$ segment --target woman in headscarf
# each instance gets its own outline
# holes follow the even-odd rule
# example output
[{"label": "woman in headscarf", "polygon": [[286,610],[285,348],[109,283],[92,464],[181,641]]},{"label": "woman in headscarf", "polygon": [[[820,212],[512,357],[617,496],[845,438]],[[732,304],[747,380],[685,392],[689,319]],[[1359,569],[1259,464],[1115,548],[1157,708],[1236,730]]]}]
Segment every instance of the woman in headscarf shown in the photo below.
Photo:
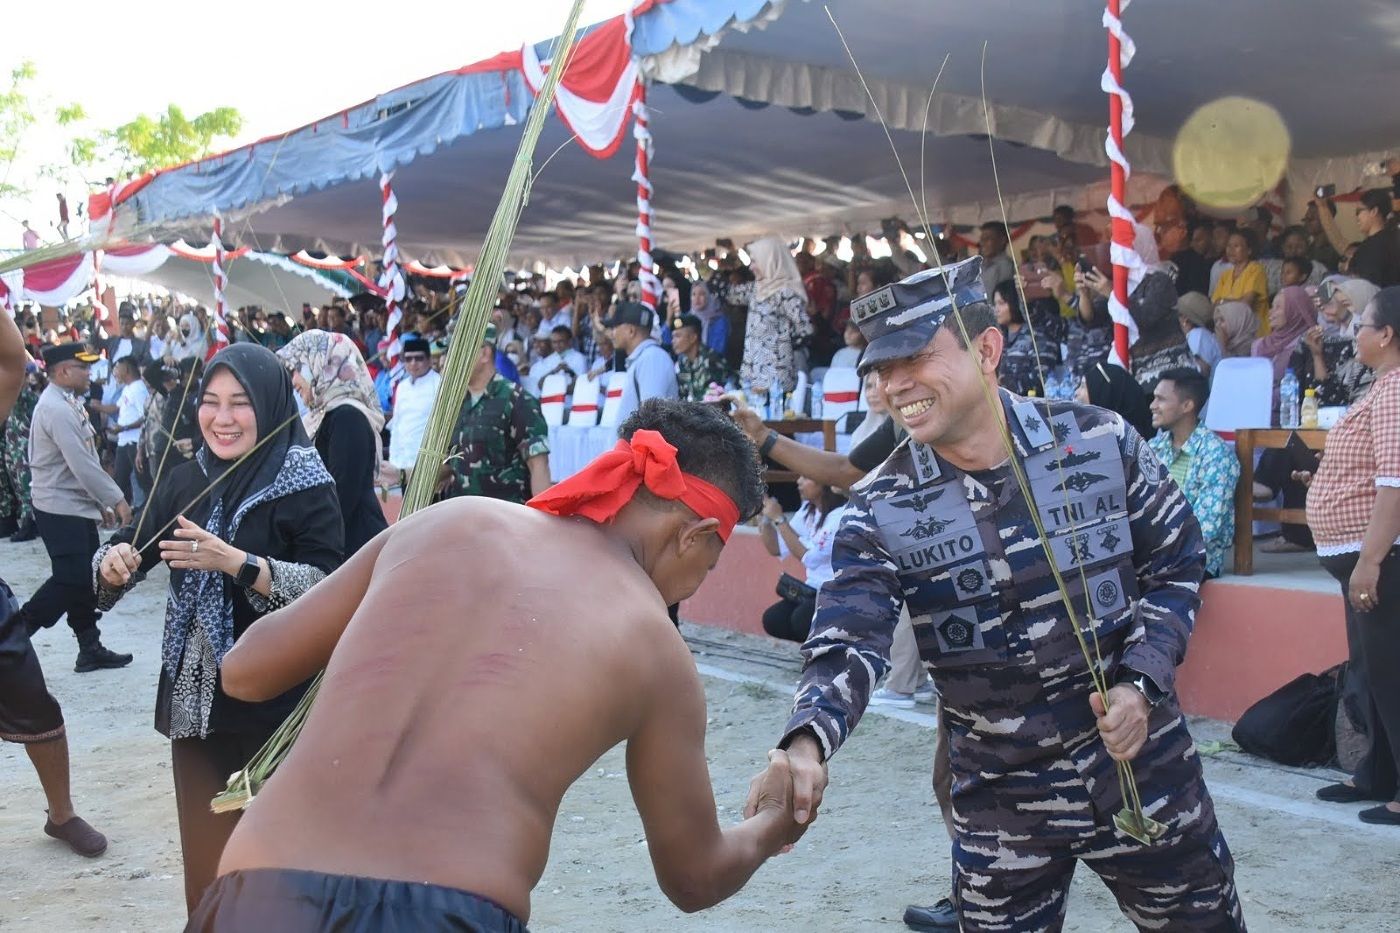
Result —
[{"label": "woman in headscarf", "polygon": [[179,361],[189,358],[205,359],[208,348],[207,337],[197,315],[191,311],[180,317],[178,332],[168,346],[168,351],[173,360]]},{"label": "woman in headscarf", "polygon": [[184,865],[187,909],[192,912],[215,875],[222,850],[237,821],[237,814],[212,814],[209,802],[277,729],[304,693],[305,684],[264,703],[239,702],[222,693],[219,666],[232,645],[258,618],[293,601],[341,563],[342,523],[332,479],[307,437],[297,413],[290,377],[274,353],[246,342],[222,349],[210,362],[197,392],[199,426],[205,443],[194,459],[177,467],[155,489],[139,529],[123,529],[93,558],[99,606],[106,611],[162,560],[170,571],[155,719],[156,729],[171,740],[172,767]]},{"label": "woman in headscarf", "polygon": [[1227,301],[1216,305],[1214,314],[1216,339],[1220,345],[1223,358],[1250,357],[1253,344],[1258,332],[1258,319],[1249,305],[1239,301]]},{"label": "woman in headscarf", "polygon": [[[1280,383],[1304,335],[1317,323],[1318,311],[1311,298],[1302,286],[1289,286],[1279,292],[1269,310],[1270,333],[1254,341],[1251,355],[1270,360],[1273,370],[1272,413],[1274,420],[1278,419],[1280,404]],[[1304,507],[1306,488],[1291,477],[1293,466],[1290,455],[1284,450],[1270,449],[1262,453],[1255,470],[1253,495],[1257,501],[1269,501],[1282,494],[1284,509],[1295,509]],[[1266,553],[1279,553],[1311,550],[1314,546],[1310,530],[1305,523],[1283,522],[1279,537],[1260,543],[1260,550]]]},{"label": "woman in headscarf", "polygon": [[1171,278],[1163,272],[1149,272],[1130,295],[1129,311],[1139,331],[1138,338],[1129,349],[1133,375],[1146,396],[1150,397],[1161,374],[1173,368],[1195,366],[1195,359],[1182,332],[1177,312],[1177,293]]},{"label": "woman in headscarf", "polygon": [[1289,367],[1291,358],[1303,335],[1317,324],[1318,310],[1303,287],[1294,285],[1282,289],[1273,301],[1269,311],[1270,332],[1253,342],[1252,356],[1270,359],[1273,369],[1273,389],[1272,412],[1277,419],[1280,404],[1279,385]]},{"label": "woman in headscarf", "polygon": [[700,318],[703,326],[702,339],[704,346],[723,356],[726,349],[729,333],[729,323],[719,298],[711,293],[707,284],[698,282],[692,285],[690,294],[691,304],[691,313]]},{"label": "woman in headscarf", "polygon": [[298,335],[277,353],[292,375],[293,385],[307,407],[302,423],[336,484],[345,531],[345,554],[347,558],[388,526],[381,506],[375,495],[375,483],[382,458],[380,435],[385,422],[366,364],[352,339],[342,334],[312,329]]},{"label": "woman in headscarf", "polygon": [[1190,292],[1180,295],[1177,304],[1178,318],[1189,348],[1196,359],[1197,366],[1208,379],[1215,366],[1222,357],[1222,349],[1214,333],[1214,307],[1207,296],[1199,292]]},{"label": "woman in headscarf", "polygon": [[1135,379],[1119,366],[1106,362],[1101,362],[1088,369],[1075,394],[1077,400],[1116,412],[1144,438],[1154,437],[1149,398]]},{"label": "woman in headscarf", "polygon": [[1357,327],[1361,313],[1380,290],[1366,280],[1331,277],[1318,287],[1314,302],[1321,310],[1321,321],[1304,334],[1290,362],[1302,388],[1314,388],[1320,406],[1350,406],[1371,388],[1373,372],[1356,358]]},{"label": "woman in headscarf", "polygon": [[813,333],[813,326],[806,310],[806,290],[794,259],[786,247],[776,236],[759,238],[748,246],[755,282],[734,286],[731,293],[732,301],[748,303],[749,308],[740,381],[751,385],[755,392],[767,393],[775,382],[785,393],[795,389],[798,369],[798,352]]}]

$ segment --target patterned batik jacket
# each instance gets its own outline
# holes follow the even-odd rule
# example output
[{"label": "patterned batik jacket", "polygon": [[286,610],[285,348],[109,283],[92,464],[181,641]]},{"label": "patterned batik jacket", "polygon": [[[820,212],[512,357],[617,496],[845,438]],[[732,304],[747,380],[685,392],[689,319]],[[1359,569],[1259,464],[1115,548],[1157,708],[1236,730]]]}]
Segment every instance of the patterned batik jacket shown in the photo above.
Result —
[{"label": "patterned batik jacket", "polygon": [[1190,457],[1183,492],[1201,529],[1206,551],[1206,572],[1219,576],[1222,570],[1225,555],[1232,546],[1235,528],[1234,515],[1234,497],[1240,473],[1239,461],[1233,450],[1211,430],[1199,424],[1188,439],[1180,454],[1174,449],[1170,432],[1160,431],[1150,442],[1154,451],[1169,469],[1176,457],[1182,454]]},{"label": "patterned batik jacket", "polygon": [[1150,741],[1134,764],[1149,813],[1166,822],[1201,808],[1200,765],[1172,691],[1197,610],[1205,555],[1199,529],[1185,499],[1149,446],[1113,412],[1071,402],[1059,402],[1029,401],[1002,391],[999,398],[1035,502],[1023,496],[1009,464],[966,474],[922,444],[906,439],[885,462],[854,488],[833,552],[834,579],[820,591],[811,637],[803,647],[805,665],[784,744],[800,730],[812,730],[828,756],[838,750],[858,721],[887,665],[891,639],[901,608],[907,603],[921,655],[940,692],[950,738],[956,830],[959,836],[1006,833],[1081,839],[1108,825],[1124,804],[1114,765],[1098,735],[1089,700],[1093,682],[1031,515],[1036,508],[1088,645],[1097,644],[1110,683],[1127,669],[1148,676],[1169,696],[1150,712]]}]

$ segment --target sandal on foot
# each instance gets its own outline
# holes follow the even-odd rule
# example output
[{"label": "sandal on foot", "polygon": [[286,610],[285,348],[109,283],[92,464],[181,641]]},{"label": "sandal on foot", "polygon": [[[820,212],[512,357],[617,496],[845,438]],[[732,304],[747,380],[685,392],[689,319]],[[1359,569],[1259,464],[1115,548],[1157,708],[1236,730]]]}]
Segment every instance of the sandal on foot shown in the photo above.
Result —
[{"label": "sandal on foot", "polygon": [[106,851],[108,844],[106,837],[88,824],[80,817],[76,816],[62,824],[55,824],[51,819],[47,820],[44,829],[46,834],[67,844],[75,853],[90,858],[99,856]]}]

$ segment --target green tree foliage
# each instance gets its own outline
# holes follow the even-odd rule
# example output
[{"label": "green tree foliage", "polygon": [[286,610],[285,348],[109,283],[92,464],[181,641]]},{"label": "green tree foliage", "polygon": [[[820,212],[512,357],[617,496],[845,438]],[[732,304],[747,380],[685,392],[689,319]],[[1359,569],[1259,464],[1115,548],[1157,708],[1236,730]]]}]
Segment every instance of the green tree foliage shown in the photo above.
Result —
[{"label": "green tree foliage", "polygon": [[189,118],[178,106],[171,104],[165,112],[153,117],[143,114],[131,121],[101,135],[101,141],[109,145],[124,174],[140,174],[150,170],[186,162],[209,154],[214,140],[235,136],[243,128],[243,117],[234,107],[221,107]]}]

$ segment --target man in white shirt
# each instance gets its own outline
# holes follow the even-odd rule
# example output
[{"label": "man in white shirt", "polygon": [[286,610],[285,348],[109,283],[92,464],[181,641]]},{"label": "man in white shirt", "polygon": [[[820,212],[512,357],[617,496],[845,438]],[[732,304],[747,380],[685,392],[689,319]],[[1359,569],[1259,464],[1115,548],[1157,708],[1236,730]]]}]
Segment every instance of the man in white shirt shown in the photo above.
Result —
[{"label": "man in white shirt", "polygon": [[587,363],[583,355],[573,348],[573,332],[569,327],[557,326],[550,331],[549,339],[552,351],[550,354],[531,366],[527,387],[536,396],[540,396],[544,378],[559,371],[565,374],[571,387],[578,377],[588,372]]},{"label": "man in white shirt", "polygon": [[979,249],[982,259],[981,276],[985,292],[989,296],[994,294],[996,286],[1015,277],[1016,265],[1009,252],[1009,236],[1006,225],[998,221],[991,221],[983,224],[980,229]]},{"label": "man in white shirt", "polygon": [[149,390],[141,378],[135,356],[127,354],[111,365],[112,381],[117,390],[112,403],[90,406],[103,414],[110,416],[109,434],[115,435],[116,449],[114,464],[114,477],[126,501],[137,502],[133,495],[135,463],[146,407],[149,400]]},{"label": "man in white shirt", "polygon": [[602,323],[615,347],[626,355],[626,371],[619,377],[624,379],[624,389],[617,423],[621,424],[645,401],[652,398],[678,399],[679,393],[674,363],[669,353],[651,336],[656,318],[655,313],[644,304],[630,301],[620,301],[614,305],[612,312]]},{"label": "man in white shirt", "polygon": [[415,465],[425,430],[441,385],[441,375],[431,366],[430,343],[425,339],[414,334],[403,340],[401,358],[406,375],[397,385],[392,416],[388,426],[390,432],[389,459],[392,465],[410,475]]}]

